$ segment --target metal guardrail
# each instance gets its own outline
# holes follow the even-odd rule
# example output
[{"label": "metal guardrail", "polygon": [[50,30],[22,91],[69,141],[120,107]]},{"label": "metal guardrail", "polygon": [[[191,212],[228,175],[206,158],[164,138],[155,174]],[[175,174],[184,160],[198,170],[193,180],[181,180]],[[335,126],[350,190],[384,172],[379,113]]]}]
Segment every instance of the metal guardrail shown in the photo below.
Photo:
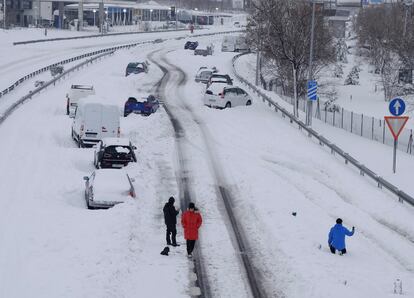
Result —
[{"label": "metal guardrail", "polygon": [[237,73],[235,66],[236,60],[241,56],[248,53],[242,53],[233,57],[232,61],[233,71],[237,78],[260,96],[264,102],[267,102],[269,106],[274,108],[276,112],[280,111],[283,117],[288,117],[291,123],[296,123],[300,129],[302,129],[306,131],[310,137],[314,137],[319,141],[320,145],[324,145],[331,149],[331,154],[337,154],[344,158],[346,164],[350,163],[357,168],[362,176],[366,175],[373,179],[377,184],[379,188],[385,188],[398,197],[400,202],[405,201],[414,207],[414,198],[403,191],[368,168],[353,157],[344,151],[339,147],[318,133],[310,127],[306,126],[303,122],[277,103],[273,101],[270,97],[265,94],[254,85]]},{"label": "metal guardrail", "polygon": [[65,71],[43,85],[37,88],[30,92],[26,95],[22,97],[8,108],[4,111],[2,115],[0,115],[0,124],[2,124],[11,114],[13,112],[22,104],[33,96],[39,93],[43,90],[47,88],[49,86],[53,84],[53,85],[62,78],[69,73],[91,63],[96,60],[108,55],[112,55],[115,51],[109,51],[87,60],[81,63],[76,65]]},{"label": "metal guardrail", "polygon": [[[149,43],[153,43],[155,40],[150,40],[148,41],[144,41],[112,47],[99,50],[87,53],[70,58],[60,61],[37,70],[19,79],[13,84],[0,92],[0,98],[5,95],[9,93],[25,81],[34,77],[49,70],[54,66],[66,64],[77,60],[107,52],[114,51],[121,49],[129,48]],[[194,37],[216,35],[229,33],[233,33],[244,32],[243,30],[234,30],[232,31],[227,31],[211,33],[196,34],[191,36]],[[173,38],[163,39],[166,40],[170,40],[182,37],[175,37]],[[164,32],[163,30],[159,32]]]},{"label": "metal guardrail", "polygon": [[142,34],[152,33],[167,32],[188,31],[188,29],[172,29],[170,30],[163,30],[145,31],[123,32],[113,33],[101,34],[97,34],[81,36],[64,37],[58,38],[41,39],[35,40],[29,40],[25,41],[13,42],[13,45],[19,45],[35,43],[48,42],[79,39],[92,38],[102,37],[113,36],[123,35]]}]

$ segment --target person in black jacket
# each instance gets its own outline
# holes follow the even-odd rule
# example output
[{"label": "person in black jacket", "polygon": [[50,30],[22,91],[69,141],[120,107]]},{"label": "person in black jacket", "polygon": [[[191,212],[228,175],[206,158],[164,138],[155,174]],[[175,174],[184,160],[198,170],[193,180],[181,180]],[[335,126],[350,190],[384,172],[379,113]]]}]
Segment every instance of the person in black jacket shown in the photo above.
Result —
[{"label": "person in black jacket", "polygon": [[[174,197],[170,197],[168,202],[165,205],[163,209],[164,216],[166,227],[167,227],[166,232],[166,237],[167,245],[178,246],[179,246],[176,241],[176,233],[177,235],[176,225],[177,221],[176,218],[179,213],[179,210],[176,210],[174,204],[175,200]],[[171,239],[170,237],[171,234]]]}]

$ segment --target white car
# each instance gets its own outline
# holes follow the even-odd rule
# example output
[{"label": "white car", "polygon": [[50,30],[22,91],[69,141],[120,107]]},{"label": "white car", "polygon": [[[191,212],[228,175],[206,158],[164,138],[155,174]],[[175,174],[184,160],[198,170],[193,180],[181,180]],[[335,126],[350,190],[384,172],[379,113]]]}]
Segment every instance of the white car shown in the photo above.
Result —
[{"label": "white car", "polygon": [[204,97],[204,104],[209,107],[220,108],[228,108],[236,106],[251,105],[252,103],[252,99],[244,90],[237,86],[228,85],[225,83],[218,83],[218,82],[211,85],[206,90]]},{"label": "white car", "polygon": [[91,95],[94,95],[95,93],[94,87],[90,85],[71,85],[71,89],[70,90],[66,95],[67,100],[66,109],[66,114],[70,116],[69,117],[73,118],[75,114],[75,112],[79,99],[84,98]]},{"label": "white car", "polygon": [[90,177],[86,176],[84,177],[85,183],[85,198],[88,209],[106,209],[112,207],[117,204],[122,203],[129,199],[136,197],[135,190],[133,184],[134,180],[130,178],[128,174],[123,169],[98,169],[93,172]]},{"label": "white car", "polygon": [[217,72],[218,71],[216,67],[209,68],[205,67],[200,67],[195,77],[195,82],[198,82],[207,83],[212,74]]}]

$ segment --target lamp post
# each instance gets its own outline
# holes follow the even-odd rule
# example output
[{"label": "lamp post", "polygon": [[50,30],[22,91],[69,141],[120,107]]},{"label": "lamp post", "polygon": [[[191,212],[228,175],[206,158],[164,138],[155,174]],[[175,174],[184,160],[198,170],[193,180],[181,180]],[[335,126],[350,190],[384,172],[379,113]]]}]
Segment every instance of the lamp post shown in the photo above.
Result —
[{"label": "lamp post", "polygon": [[[314,37],[314,32],[315,12],[315,0],[313,0],[312,3],[312,11],[311,28],[310,49],[309,66],[308,81],[311,81],[313,77],[313,68],[312,70],[313,64],[313,57]],[[311,126],[312,124],[313,101],[309,98],[308,97],[307,104],[306,121],[306,125]]]},{"label": "lamp post", "polygon": [[411,0],[404,0],[405,10],[405,17],[404,21],[403,36],[405,37],[407,29],[408,10],[408,9],[413,3],[413,1]]},{"label": "lamp post", "polygon": [[126,11],[127,11],[124,7],[123,12],[123,24],[125,27],[126,23]]},{"label": "lamp post", "polygon": [[150,20],[152,23],[152,15],[153,9],[150,9]]},{"label": "lamp post", "polygon": [[180,10],[176,9],[175,17],[176,25],[175,23],[176,29],[177,31],[178,28],[178,15],[179,11]]},{"label": "lamp post", "polygon": [[96,11],[96,9],[93,9],[93,25],[95,28],[96,21],[95,17]]},{"label": "lamp post", "polygon": [[195,24],[197,27],[197,14],[198,8],[194,8],[195,12],[196,10],[195,19]]},{"label": "lamp post", "polygon": [[6,29],[6,0],[3,0],[3,28]]}]

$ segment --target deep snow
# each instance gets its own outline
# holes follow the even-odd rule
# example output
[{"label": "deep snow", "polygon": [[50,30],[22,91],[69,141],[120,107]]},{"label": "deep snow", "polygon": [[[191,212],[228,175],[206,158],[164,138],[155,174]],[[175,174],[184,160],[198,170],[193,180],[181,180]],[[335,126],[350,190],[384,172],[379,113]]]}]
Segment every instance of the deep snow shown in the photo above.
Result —
[{"label": "deep snow", "polygon": [[[208,148],[222,169],[221,177],[236,199],[233,207],[254,247],[250,253],[261,270],[270,296],[278,294],[288,297],[391,297],[395,278],[402,278],[405,297],[414,296],[414,228],[411,223],[414,213],[412,207],[404,205],[326,151],[256,99],[252,106],[221,110],[210,109],[202,105],[203,85],[192,81],[198,67],[215,65],[223,72],[231,73],[231,53],[220,53],[220,38],[207,37],[217,45],[213,57],[198,57],[182,49],[183,40],[160,45],[159,58],[165,55],[169,62],[182,67],[189,79],[184,87],[168,86],[170,97],[166,99],[186,127],[186,150],[195,198],[204,220],[197,245],[207,260],[208,277],[216,297],[240,297],[247,296],[238,254],[233,248],[231,235],[222,202],[217,199],[212,171],[208,156]],[[23,106],[0,126],[1,143],[0,150],[2,207],[0,211],[0,297],[11,297],[183,297],[189,295],[190,269],[183,245],[174,249],[168,258],[159,254],[164,246],[164,228],[161,208],[171,194],[179,197],[176,180],[177,163],[172,127],[163,108],[149,117],[133,115],[121,119],[122,136],[129,137],[137,147],[138,163],[127,168],[135,182],[137,199],[108,210],[89,211],[85,208],[82,177],[94,171],[92,149],[78,149],[70,137],[70,120],[65,114],[65,94],[72,83],[92,83],[102,100],[122,106],[128,96],[148,94],[163,73],[151,63],[149,74],[124,77],[124,66],[132,59],[146,59],[147,53],[157,49],[156,45],[117,52],[113,57],[72,75],[63,82],[41,94]],[[327,247],[327,233],[337,217],[342,217],[346,226],[356,226],[356,234],[347,240],[348,256],[331,255]],[[378,159],[386,158],[382,151],[369,151],[365,140],[344,132],[335,136],[338,140],[350,144],[363,155]],[[179,242],[183,242],[181,228],[179,224]]]}]

